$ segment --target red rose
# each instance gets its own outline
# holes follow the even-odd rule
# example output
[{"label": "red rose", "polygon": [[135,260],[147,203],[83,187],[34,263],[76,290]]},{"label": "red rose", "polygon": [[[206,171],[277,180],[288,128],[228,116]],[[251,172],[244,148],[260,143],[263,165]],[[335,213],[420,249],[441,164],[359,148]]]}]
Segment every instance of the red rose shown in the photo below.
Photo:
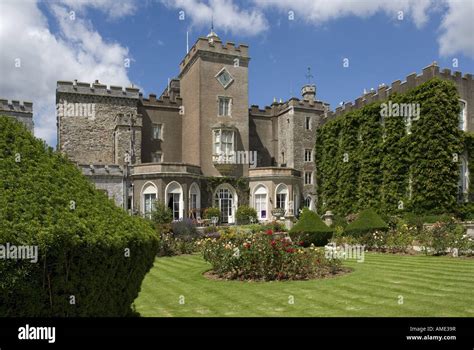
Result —
[{"label": "red rose", "polygon": [[273,233],[274,232],[270,229],[268,230],[267,230],[266,234],[268,235],[272,235]]},{"label": "red rose", "polygon": [[276,242],[275,240],[272,240],[271,243],[272,246],[275,246]]},{"label": "red rose", "polygon": [[301,240],[299,243],[300,246],[303,246],[304,244],[303,240],[302,242]]}]

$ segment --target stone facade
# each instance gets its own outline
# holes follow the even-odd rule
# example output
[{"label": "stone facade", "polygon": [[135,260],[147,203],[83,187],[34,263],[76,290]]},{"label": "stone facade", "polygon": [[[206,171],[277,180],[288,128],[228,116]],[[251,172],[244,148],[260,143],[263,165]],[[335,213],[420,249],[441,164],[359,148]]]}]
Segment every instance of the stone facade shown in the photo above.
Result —
[{"label": "stone facade", "polygon": [[0,99],[0,115],[12,117],[21,122],[33,133],[34,132],[33,111],[33,102],[22,102],[15,100],[9,102],[8,100],[4,99]]},{"label": "stone facade", "polygon": [[[203,208],[218,206],[221,210],[221,223],[234,223],[237,206],[248,204],[256,208],[260,220],[272,220],[283,215],[292,218],[303,205],[314,209],[316,181],[314,150],[317,129],[320,125],[346,111],[386,97],[393,92],[403,92],[436,76],[455,82],[462,100],[466,103],[467,130],[474,130],[473,90],[472,75],[441,71],[435,64],[425,68],[421,75],[411,74],[405,82],[395,81],[390,88],[384,86],[357,99],[354,104],[348,103],[330,113],[328,103],[317,100],[315,85],[309,84],[302,87],[301,97],[273,103],[263,108],[253,105],[248,109],[248,69],[250,61],[248,46],[222,42],[213,31],[206,38],[199,38],[181,62],[179,76],[172,80],[159,97],[152,93],[146,98],[135,88],[107,87],[99,83],[57,82],[57,103],[66,107],[58,111],[58,148],[81,166],[83,172],[121,206],[133,212],[148,215],[154,201],[159,201],[172,208],[175,220],[187,217],[199,218]],[[235,186],[239,179],[246,179],[249,184],[245,194]],[[94,111],[93,115],[84,114],[80,108]],[[256,152],[256,164],[251,162],[252,152]],[[224,181],[212,181],[216,177],[226,177]]]}]

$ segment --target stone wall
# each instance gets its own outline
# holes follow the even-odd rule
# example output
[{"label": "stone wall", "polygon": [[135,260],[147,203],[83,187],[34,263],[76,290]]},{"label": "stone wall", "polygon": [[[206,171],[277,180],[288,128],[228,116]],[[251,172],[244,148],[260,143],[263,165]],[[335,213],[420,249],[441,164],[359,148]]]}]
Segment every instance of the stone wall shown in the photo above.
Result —
[{"label": "stone wall", "polygon": [[[114,134],[118,115],[130,115],[137,116],[138,88],[128,88],[124,90],[120,87],[111,86],[108,90],[104,85],[96,83],[92,84],[76,82],[63,82],[59,81],[57,86],[56,95],[56,102],[60,109],[57,110],[58,135],[58,150],[67,154],[70,159],[81,164],[116,164],[120,157],[116,157],[116,151]],[[141,141],[137,150],[136,154],[141,154]],[[121,144],[122,147],[129,147],[129,139],[126,146]],[[119,140],[125,142],[124,137]]]},{"label": "stone wall", "polygon": [[21,102],[17,100],[14,100],[10,102],[6,99],[0,99],[0,115],[9,116],[14,118],[25,125],[32,133],[34,132],[33,111],[33,102]]}]

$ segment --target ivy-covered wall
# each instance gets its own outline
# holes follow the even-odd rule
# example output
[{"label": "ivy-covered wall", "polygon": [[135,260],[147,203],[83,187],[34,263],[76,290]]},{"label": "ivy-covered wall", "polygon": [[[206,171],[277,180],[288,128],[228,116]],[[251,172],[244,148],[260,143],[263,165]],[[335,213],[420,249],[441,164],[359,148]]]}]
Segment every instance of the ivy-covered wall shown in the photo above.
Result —
[{"label": "ivy-covered wall", "polygon": [[[316,153],[318,208],[319,213],[330,210],[340,215],[346,215],[372,206],[386,213],[409,211],[421,213],[437,213],[453,211],[457,204],[457,198],[459,174],[459,163],[454,155],[460,155],[467,144],[465,133],[459,130],[459,109],[458,94],[454,84],[435,78],[403,94],[392,94],[388,100],[373,103],[362,108],[342,115],[328,122],[317,130]],[[381,116],[382,104],[390,102],[394,104],[419,104],[419,117],[412,116],[411,126],[404,116]],[[469,147],[474,148],[472,139]],[[474,161],[470,160],[471,169]],[[474,151],[470,151],[471,159]]]}]

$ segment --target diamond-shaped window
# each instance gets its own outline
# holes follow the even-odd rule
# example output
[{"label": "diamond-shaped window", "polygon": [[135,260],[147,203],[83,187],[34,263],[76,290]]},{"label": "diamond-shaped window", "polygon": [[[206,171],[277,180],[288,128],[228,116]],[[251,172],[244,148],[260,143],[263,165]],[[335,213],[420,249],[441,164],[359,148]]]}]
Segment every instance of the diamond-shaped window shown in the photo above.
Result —
[{"label": "diamond-shaped window", "polygon": [[223,68],[216,76],[217,79],[221,84],[224,88],[226,88],[232,83],[234,79],[233,78],[227,70],[226,68]]}]

